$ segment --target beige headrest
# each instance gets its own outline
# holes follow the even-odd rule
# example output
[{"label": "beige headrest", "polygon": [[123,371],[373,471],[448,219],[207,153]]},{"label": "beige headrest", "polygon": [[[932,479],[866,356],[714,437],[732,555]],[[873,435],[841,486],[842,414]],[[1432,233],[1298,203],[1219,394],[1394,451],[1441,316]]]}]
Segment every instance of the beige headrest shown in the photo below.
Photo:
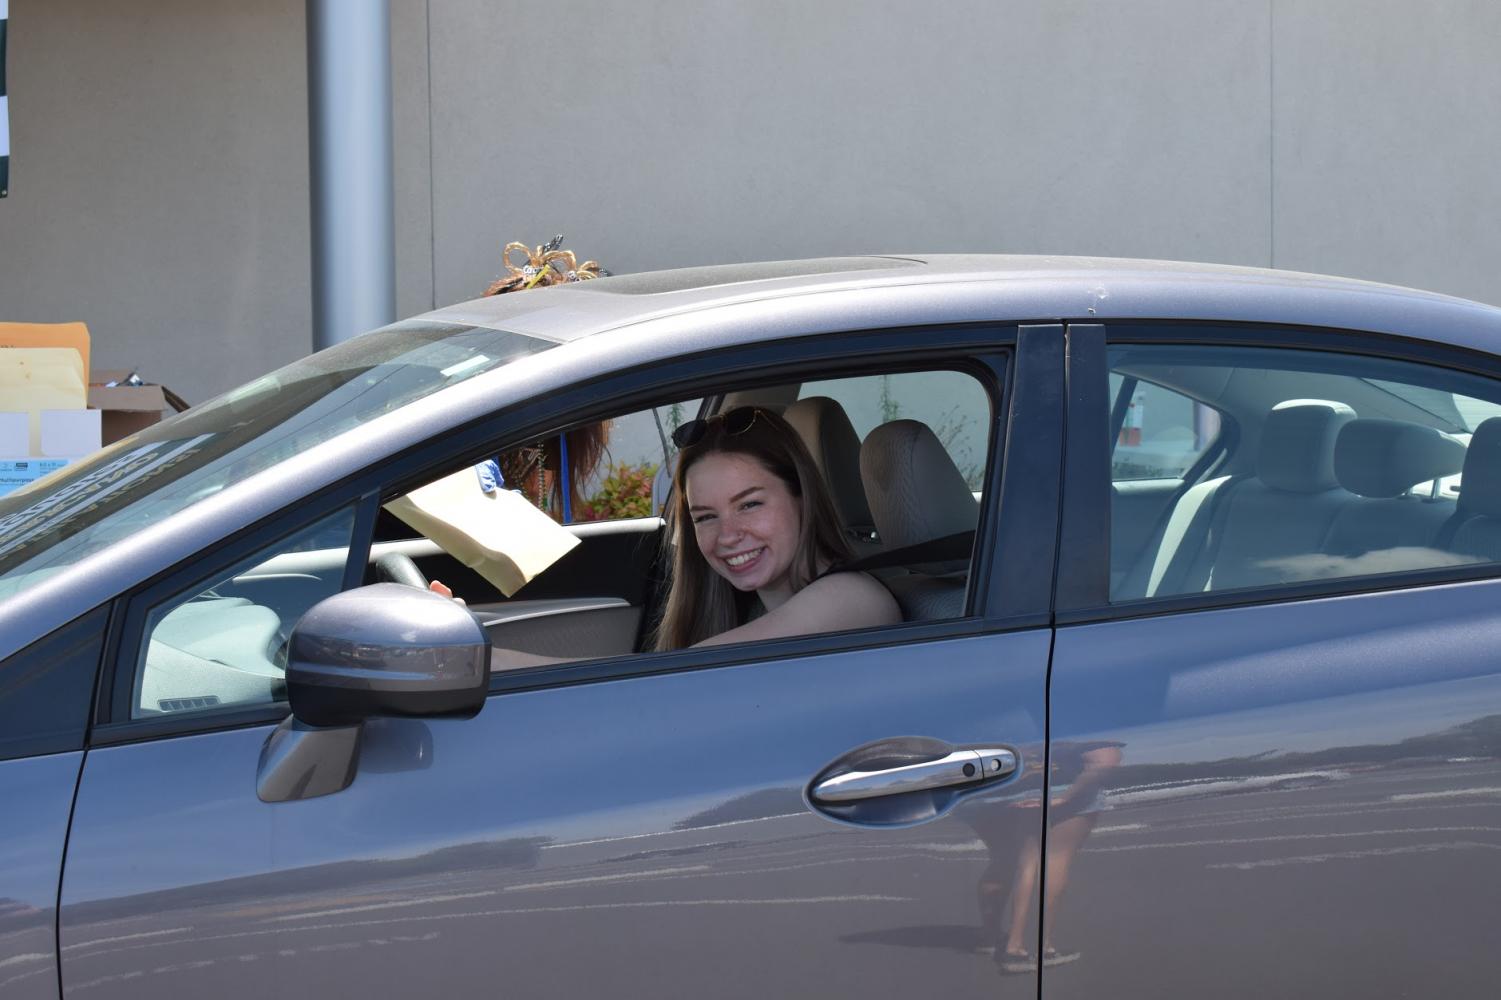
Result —
[{"label": "beige headrest", "polygon": [[860,455],[861,472],[870,508],[885,548],[905,547],[977,528],[979,505],[965,480],[929,426],[915,420],[896,420],[877,427],[865,440]]},{"label": "beige headrest", "polygon": [[868,534],[875,527],[861,479],[860,466],[860,441],[841,404],[827,397],[815,396],[796,401],[784,411],[783,416],[800,437],[829,488],[833,502],[844,526],[858,533]]}]

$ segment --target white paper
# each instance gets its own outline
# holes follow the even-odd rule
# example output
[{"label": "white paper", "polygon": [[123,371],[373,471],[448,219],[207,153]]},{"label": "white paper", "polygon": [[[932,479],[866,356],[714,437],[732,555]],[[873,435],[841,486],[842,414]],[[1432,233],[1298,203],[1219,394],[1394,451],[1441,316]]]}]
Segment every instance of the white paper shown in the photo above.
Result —
[{"label": "white paper", "polygon": [[29,456],[30,428],[30,412],[0,412],[0,457],[21,458]]},{"label": "white paper", "polygon": [[86,409],[69,409],[65,410],[42,410],[40,416],[40,454],[49,457],[78,458],[89,454],[101,447],[101,411]]},{"label": "white paper", "polygon": [[72,348],[0,348],[0,405],[9,411],[28,411],[32,414],[29,447],[25,454],[36,456],[41,455],[41,410],[85,409],[87,401],[86,379],[79,352]]}]

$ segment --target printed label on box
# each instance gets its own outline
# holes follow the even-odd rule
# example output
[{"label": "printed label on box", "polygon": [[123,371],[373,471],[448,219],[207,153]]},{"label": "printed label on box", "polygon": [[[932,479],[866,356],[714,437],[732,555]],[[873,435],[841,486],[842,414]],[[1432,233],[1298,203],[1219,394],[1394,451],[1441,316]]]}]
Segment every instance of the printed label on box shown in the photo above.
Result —
[{"label": "printed label on box", "polygon": [[70,460],[63,458],[29,458],[25,459],[0,459],[0,495],[5,495],[67,465]]}]

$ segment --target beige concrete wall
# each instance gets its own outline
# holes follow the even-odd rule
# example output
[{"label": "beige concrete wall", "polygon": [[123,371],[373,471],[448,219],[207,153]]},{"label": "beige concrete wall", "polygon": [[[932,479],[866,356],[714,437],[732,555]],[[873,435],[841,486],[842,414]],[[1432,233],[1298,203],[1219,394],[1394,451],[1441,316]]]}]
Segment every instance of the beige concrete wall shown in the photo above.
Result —
[{"label": "beige concrete wall", "polygon": [[310,315],[307,134],[303,4],[297,0],[149,0],[14,0],[10,7],[8,65],[12,143],[10,197],[0,201],[0,318],[31,321],[83,320],[92,330],[95,367],[135,367],[197,401],[308,351]]},{"label": "beige concrete wall", "polygon": [[957,0],[926,10],[905,0],[655,2],[615,8],[568,4],[519,23],[485,17],[486,0],[446,0],[431,7],[435,120],[433,129],[437,296],[446,301],[474,288],[498,240],[565,232],[574,247],[624,271],[698,262],[938,249],[1076,252],[1265,263],[1269,249],[1268,22],[1266,4],[1227,0],[1015,3]]},{"label": "beige concrete wall", "polygon": [[1320,0],[1316,4],[1281,0],[1275,4],[1274,255],[1275,266],[1342,274],[1423,287],[1501,305],[1501,61],[1495,54],[1501,39],[1501,4],[1491,0]]},{"label": "beige concrete wall", "polygon": [[[686,264],[874,251],[983,250],[1152,256],[1289,267],[1406,283],[1501,303],[1501,235],[1494,167],[1501,153],[1501,67],[1489,53],[1501,31],[1501,6],[1484,0],[1069,0],[958,0],[926,9],[907,0],[647,0],[627,5],[552,5],[544,17],[514,0],[392,0],[399,314],[474,296],[500,269],[500,246],[566,232],[570,246],[622,272]],[[137,364],[196,400],[306,351],[309,336],[304,6],[296,0],[13,0],[11,26],[12,197],[0,201],[0,317],[34,320],[84,318],[95,330],[101,364]]]}]

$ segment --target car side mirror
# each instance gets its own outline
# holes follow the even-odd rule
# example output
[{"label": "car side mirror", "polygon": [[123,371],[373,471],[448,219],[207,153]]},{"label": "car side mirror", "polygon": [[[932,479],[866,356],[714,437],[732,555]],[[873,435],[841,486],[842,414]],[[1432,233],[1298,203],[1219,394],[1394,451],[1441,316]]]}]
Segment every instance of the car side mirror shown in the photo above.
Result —
[{"label": "car side mirror", "polygon": [[491,648],[482,626],[466,608],[446,597],[402,584],[379,583],[338,594],[315,605],[295,624],[288,643],[286,682],[292,714],[269,738],[262,750],[257,780],[258,796],[268,802],[300,800],[338,792],[354,781],[364,720],[375,717],[470,718],[482,710],[488,690]]},{"label": "car side mirror", "polygon": [[402,584],[380,583],[337,594],[313,606],[294,626],[288,644],[286,685],[293,716],[316,727],[350,725],[374,716],[471,718],[482,709],[488,689],[491,648],[484,631],[472,613],[450,598]]}]

